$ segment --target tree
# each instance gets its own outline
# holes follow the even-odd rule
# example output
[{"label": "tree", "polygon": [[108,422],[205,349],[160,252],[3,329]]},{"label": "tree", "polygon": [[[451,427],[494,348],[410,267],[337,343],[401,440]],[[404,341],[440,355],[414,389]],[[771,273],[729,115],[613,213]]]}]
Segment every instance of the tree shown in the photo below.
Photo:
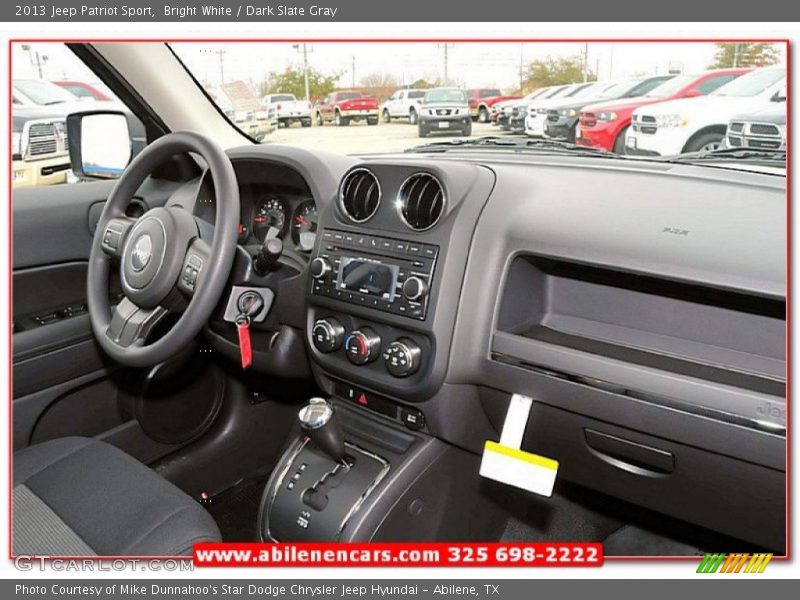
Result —
[{"label": "tree", "polygon": [[[558,85],[581,82],[584,80],[584,63],[582,57],[548,57],[544,59],[538,59],[528,64],[523,73],[523,89],[528,91],[547,86]],[[588,81],[596,81],[596,74],[588,69]]]},{"label": "tree", "polygon": [[739,67],[762,67],[777,63],[779,59],[779,53],[776,45],[763,43],[716,43],[714,62],[708,67],[712,69]]},{"label": "tree", "polygon": [[[273,93],[292,93],[298,98],[305,98],[305,82],[302,68],[288,67],[282,72],[271,72],[266,79],[262,80],[258,87],[260,96]],[[310,67],[308,72],[309,86],[309,91],[312,98],[324,97],[336,88],[336,84],[341,74],[337,73],[326,75]]]},{"label": "tree", "polygon": [[397,78],[392,75],[383,73],[376,72],[365,76],[360,79],[360,86],[370,88],[394,88],[399,87]]}]

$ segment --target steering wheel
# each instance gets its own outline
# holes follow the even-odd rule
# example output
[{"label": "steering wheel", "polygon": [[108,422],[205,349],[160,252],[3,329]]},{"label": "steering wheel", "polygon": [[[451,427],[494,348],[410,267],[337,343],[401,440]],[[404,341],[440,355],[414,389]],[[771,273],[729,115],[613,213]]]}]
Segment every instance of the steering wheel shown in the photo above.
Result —
[{"label": "steering wheel", "polygon": [[[92,329],[102,349],[119,363],[134,367],[152,366],[172,357],[198,335],[219,301],[231,270],[237,245],[240,205],[238,185],[232,164],[222,149],[205,136],[190,132],[175,132],[163,136],[146,147],[127,167],[108,198],[94,236],[88,267],[87,300]],[[192,214],[180,205],[153,208],[137,219],[126,217],[126,208],[145,179],[158,166],[175,154],[194,152],[206,161],[214,181],[217,205],[215,230],[211,247],[199,237],[197,225]],[[109,300],[109,278],[111,263],[119,260],[123,297],[112,309]],[[156,341],[147,344],[147,337],[166,315],[182,311],[182,316]]]}]

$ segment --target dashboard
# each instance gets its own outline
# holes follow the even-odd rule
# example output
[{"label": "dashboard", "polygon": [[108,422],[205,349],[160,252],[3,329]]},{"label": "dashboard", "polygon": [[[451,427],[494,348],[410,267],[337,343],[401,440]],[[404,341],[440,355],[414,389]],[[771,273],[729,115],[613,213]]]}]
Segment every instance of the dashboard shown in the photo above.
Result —
[{"label": "dashboard", "polygon": [[[236,171],[240,184],[240,197],[241,211],[239,229],[239,243],[245,246],[261,245],[267,240],[277,238],[283,242],[285,247],[300,253],[309,254],[315,245],[318,219],[317,206],[306,184],[291,172],[277,166],[269,166],[270,174],[263,173],[263,167],[249,162],[237,163]],[[195,216],[212,225],[215,221],[216,209],[214,185],[208,171],[201,180],[195,201]]]},{"label": "dashboard", "polygon": [[[569,157],[516,156],[498,153],[340,157],[305,150],[263,146],[230,150],[241,189],[242,246],[250,248],[277,236],[303,260],[265,277],[253,276],[248,252],[231,276],[233,286],[269,286],[276,298],[266,322],[253,324],[254,369],[271,375],[311,376],[324,392],[371,414],[479,454],[485,440],[497,438],[511,394],[522,393],[535,399],[522,448],[560,460],[562,478],[768,548],[782,548],[785,510],[786,393],[785,178],[684,165]],[[196,187],[195,215],[213,223],[213,188],[205,180]],[[216,325],[216,347],[236,359],[235,332],[229,323]],[[713,509],[718,496],[738,499],[726,512]],[[739,234],[742,222],[749,223],[747,237]]]}]

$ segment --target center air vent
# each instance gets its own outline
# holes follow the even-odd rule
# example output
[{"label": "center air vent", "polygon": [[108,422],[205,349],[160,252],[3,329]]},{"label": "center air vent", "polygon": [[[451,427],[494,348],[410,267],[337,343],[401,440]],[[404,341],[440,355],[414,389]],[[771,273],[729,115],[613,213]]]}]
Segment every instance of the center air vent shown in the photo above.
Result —
[{"label": "center air vent", "polygon": [[407,179],[400,188],[398,198],[402,217],[409,227],[418,231],[426,230],[434,226],[441,216],[445,205],[446,198],[440,182],[432,175],[428,173],[416,173]]},{"label": "center air vent", "polygon": [[376,212],[380,203],[381,193],[379,182],[372,172],[364,168],[353,169],[344,179],[340,187],[339,197],[341,210],[352,220],[357,223],[361,223],[370,219]]}]

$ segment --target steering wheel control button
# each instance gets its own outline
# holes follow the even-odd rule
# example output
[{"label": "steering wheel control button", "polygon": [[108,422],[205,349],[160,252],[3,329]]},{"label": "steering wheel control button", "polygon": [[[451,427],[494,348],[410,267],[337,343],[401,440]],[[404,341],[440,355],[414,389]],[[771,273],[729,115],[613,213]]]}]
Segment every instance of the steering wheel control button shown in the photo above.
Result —
[{"label": "steering wheel control button", "polygon": [[418,370],[420,365],[422,352],[420,347],[411,339],[403,337],[390,343],[387,347],[383,354],[383,358],[385,366],[388,371],[392,376],[400,378],[409,376]]},{"label": "steering wheel control button", "polygon": [[330,317],[316,321],[312,329],[312,341],[316,349],[323,353],[329,353],[341,349],[345,334],[345,329],[341,322],[334,318]]},{"label": "steering wheel control button", "polygon": [[196,288],[198,277],[203,265],[203,262],[201,258],[194,254],[190,254],[187,259],[185,265],[181,278],[181,280],[189,290],[193,292]]},{"label": "steering wheel control button", "polygon": [[367,364],[377,359],[380,354],[381,339],[375,331],[368,327],[364,327],[349,334],[345,341],[345,349],[347,356],[351,363],[359,366]]},{"label": "steering wheel control button", "polygon": [[416,431],[423,429],[425,426],[425,418],[422,412],[414,409],[402,408],[401,411],[401,420],[405,426],[409,429]]},{"label": "steering wheel control button", "polygon": [[312,259],[309,267],[311,275],[314,279],[321,279],[325,277],[332,269],[331,265],[326,259],[319,257]]},{"label": "steering wheel control button", "polygon": [[428,285],[426,281],[420,277],[416,276],[410,276],[404,282],[402,288],[403,296],[410,301],[420,301],[425,298],[428,292]]}]

